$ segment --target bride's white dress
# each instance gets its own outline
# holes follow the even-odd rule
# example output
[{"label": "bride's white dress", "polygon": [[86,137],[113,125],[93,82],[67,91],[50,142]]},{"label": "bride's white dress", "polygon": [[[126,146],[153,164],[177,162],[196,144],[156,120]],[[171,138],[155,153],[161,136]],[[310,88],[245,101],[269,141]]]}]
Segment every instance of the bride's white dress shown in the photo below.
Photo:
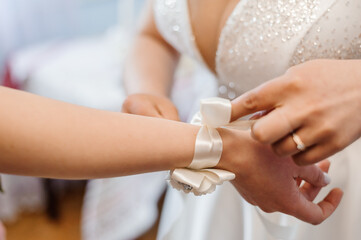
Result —
[{"label": "bride's white dress", "polygon": [[[281,75],[291,66],[316,58],[349,59],[361,58],[361,0],[241,0],[234,9],[221,33],[216,59],[216,67],[219,95],[231,99],[247,91],[268,80]],[[259,214],[257,210],[242,199],[230,183],[217,188],[215,193],[202,197],[195,197],[170,189],[167,194],[158,237],[160,239],[204,240],[221,239],[239,239],[254,240],[275,238],[274,230],[268,223],[273,222],[282,225],[282,221],[291,226],[287,238],[300,240],[309,239],[361,239],[361,139],[332,158],[332,164],[330,172],[332,179],[331,185],[322,191],[319,197],[324,197],[331,187],[341,187],[345,193],[340,206],[332,216],[319,226],[313,226],[288,217],[283,217],[279,214]],[[158,29],[165,39],[181,53],[191,56],[206,67],[197,47],[190,23],[187,0],[155,0],[154,13]]]}]

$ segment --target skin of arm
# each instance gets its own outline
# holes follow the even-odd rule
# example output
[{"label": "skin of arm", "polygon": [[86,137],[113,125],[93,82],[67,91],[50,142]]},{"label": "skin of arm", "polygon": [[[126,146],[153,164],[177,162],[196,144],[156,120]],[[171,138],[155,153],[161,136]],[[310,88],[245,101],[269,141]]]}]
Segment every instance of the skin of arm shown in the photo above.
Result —
[{"label": "skin of arm", "polygon": [[195,137],[198,131],[198,127],[178,122],[126,114],[109,112],[82,107],[44,98],[23,92],[0,87],[0,113],[1,117],[0,130],[0,172],[15,174],[45,177],[79,179],[110,177],[156,171],[188,166],[193,157]]},{"label": "skin of arm", "polygon": [[165,41],[158,31],[155,22],[153,14],[153,1],[148,1],[147,5],[140,21],[140,28],[131,51],[128,56],[124,74],[124,82],[126,90],[128,94],[145,93],[163,96],[168,96],[172,83],[173,77],[179,58],[179,53],[170,45]]},{"label": "skin of arm", "polygon": [[[195,141],[199,127],[175,121],[91,109],[48,99],[23,92],[0,87],[0,114],[2,120],[0,124],[0,172],[14,174],[56,178],[83,179],[112,177],[184,167],[188,166],[193,158]],[[219,129],[223,141],[224,150],[218,167],[234,172],[236,176],[233,184],[246,200],[268,212],[281,211],[316,225],[330,216],[341,200],[342,192],[336,188],[318,205],[312,203],[313,198],[317,195],[320,189],[327,184],[324,179],[322,170],[327,172],[329,163],[323,163],[321,169],[314,165],[299,167],[291,160],[278,157],[269,150],[265,151],[261,145],[252,143],[249,133]],[[299,189],[295,179],[303,179],[308,183]],[[244,151],[240,156],[239,151]]]}]

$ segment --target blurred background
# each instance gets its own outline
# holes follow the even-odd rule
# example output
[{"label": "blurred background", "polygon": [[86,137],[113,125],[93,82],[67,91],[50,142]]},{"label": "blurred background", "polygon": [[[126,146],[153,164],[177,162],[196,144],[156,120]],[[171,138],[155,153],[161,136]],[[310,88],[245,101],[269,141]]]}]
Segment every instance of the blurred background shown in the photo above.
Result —
[{"label": "blurred background", "polygon": [[[19,89],[52,98],[90,107],[114,111],[119,111],[125,97],[121,81],[123,61],[134,34],[136,22],[145,0],[0,0],[0,83],[5,86]],[[5,175],[2,176],[5,193],[0,195],[0,219],[7,228],[7,240],[58,239],[102,239],[106,240],[117,239],[155,239],[157,223],[159,216],[159,207],[165,187],[165,173],[154,173],[128,177],[88,181],[67,181]]]},{"label": "blurred background", "polygon": [[[125,27],[126,24],[130,24],[137,13],[142,4],[143,0],[126,0],[122,1],[114,0],[54,0],[50,1],[40,0],[0,0],[0,63],[3,64],[7,56],[16,50],[31,46],[35,44],[43,43],[48,41],[72,39],[79,37],[88,37],[104,33],[108,29],[113,26]],[[129,10],[128,8],[134,8]]]}]

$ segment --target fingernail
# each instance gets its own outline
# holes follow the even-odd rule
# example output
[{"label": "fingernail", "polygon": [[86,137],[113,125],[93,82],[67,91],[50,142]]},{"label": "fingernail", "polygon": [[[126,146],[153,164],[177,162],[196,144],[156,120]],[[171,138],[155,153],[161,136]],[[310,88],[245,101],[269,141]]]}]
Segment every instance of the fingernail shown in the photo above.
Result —
[{"label": "fingernail", "polygon": [[326,185],[330,184],[331,180],[330,176],[326,173],[325,172],[323,173],[324,177],[324,182]]}]

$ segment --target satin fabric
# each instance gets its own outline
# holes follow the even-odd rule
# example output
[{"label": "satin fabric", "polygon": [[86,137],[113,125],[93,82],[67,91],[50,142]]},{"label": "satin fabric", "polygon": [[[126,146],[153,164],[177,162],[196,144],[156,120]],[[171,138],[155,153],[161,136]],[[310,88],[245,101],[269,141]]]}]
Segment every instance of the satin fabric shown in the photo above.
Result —
[{"label": "satin fabric", "polygon": [[202,126],[197,135],[195,145],[195,153],[192,161],[188,168],[174,169],[170,174],[170,183],[175,189],[183,191],[187,193],[191,192],[198,196],[213,192],[215,190],[216,186],[221,184],[225,181],[231,180],[235,178],[235,174],[225,170],[215,169],[204,169],[215,167],[221,158],[223,146],[222,140],[216,128],[229,123],[231,114],[231,104],[229,100],[220,98],[210,98],[201,100],[200,106],[200,110],[194,117],[191,122],[192,124]]},{"label": "satin fabric", "polygon": [[[266,81],[282,75],[290,67],[301,62],[319,58],[353,59],[361,59],[360,40],[361,5],[359,0],[275,1],[262,0],[257,1],[242,0],[233,11],[222,31],[218,46],[217,69],[217,87],[220,95],[229,98],[240,95]],[[259,215],[256,208],[241,198],[234,187],[226,182],[213,193],[200,197],[171,190],[167,192],[159,230],[158,239],[184,240],[216,240],[220,239],[235,240],[271,240],[278,239]],[[317,227],[288,217],[280,213],[274,214],[261,213],[271,222],[282,225],[292,225],[297,222],[296,233],[282,239],[302,240],[306,239],[315,240],[321,239],[336,240],[342,239],[355,240],[361,237],[361,193],[360,184],[355,184],[361,181],[360,167],[361,139],[330,159],[332,162],[330,172],[333,182],[322,190],[314,202],[323,199],[331,188],[338,187],[344,190],[344,196],[338,208],[332,216]],[[177,0],[172,1],[156,0],[154,6],[154,12],[157,28],[165,40],[181,53],[196,59],[198,63],[203,64],[193,33],[187,3],[189,1]],[[209,91],[208,95],[203,90],[213,84],[213,77],[198,79],[197,75],[195,82],[202,81],[197,90],[198,96],[214,96],[218,93]],[[295,23],[300,24],[295,28],[302,29],[291,36],[286,31],[292,30]],[[285,9],[290,9],[292,14],[287,17]],[[312,18],[312,21],[305,21],[304,18]],[[274,20],[282,15],[284,19]]]},{"label": "satin fabric", "polygon": [[216,128],[221,127],[241,130],[245,130],[249,129],[253,121],[238,120],[230,124],[231,114],[231,103],[229,100],[221,98],[210,98],[201,100],[200,105],[200,111],[196,113],[191,122],[192,124],[202,126],[197,134],[194,157],[190,165],[186,168],[176,169],[170,172],[170,183],[175,189],[189,193],[191,192],[197,196],[211,193],[216,189],[216,185],[221,185],[223,182],[232,180],[235,178],[235,174],[225,170],[211,168],[217,166],[222,154],[223,145],[221,136],[219,134]]},{"label": "satin fabric", "polygon": [[191,122],[191,124],[202,126],[196,138],[194,158],[188,168],[195,169],[200,169],[204,168],[215,167],[218,163],[221,157],[223,147],[222,140],[216,128],[226,125],[230,122],[231,112],[231,104],[229,100],[220,98],[210,98],[206,99],[202,99],[200,103],[200,110],[194,117]]}]

